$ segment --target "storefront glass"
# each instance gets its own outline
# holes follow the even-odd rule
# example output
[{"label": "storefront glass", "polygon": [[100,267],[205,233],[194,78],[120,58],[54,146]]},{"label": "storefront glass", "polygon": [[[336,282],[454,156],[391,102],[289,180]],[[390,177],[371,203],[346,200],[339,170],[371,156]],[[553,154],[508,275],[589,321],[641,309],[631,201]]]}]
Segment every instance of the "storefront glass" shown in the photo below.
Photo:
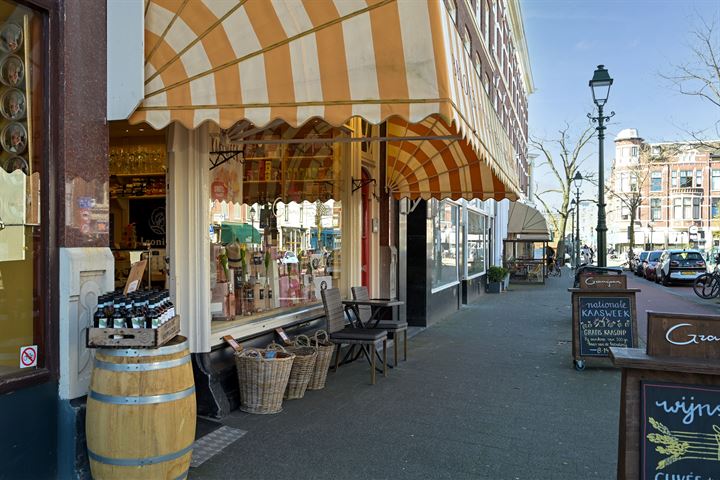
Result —
[{"label": "storefront glass", "polygon": [[[45,257],[43,241],[44,232],[41,225],[40,186],[44,166],[43,157],[43,81],[44,49],[42,45],[42,19],[31,10],[13,2],[0,0],[0,180],[0,376],[17,373],[24,367],[44,365],[42,304],[47,291],[41,286],[44,280],[43,261]],[[37,355],[32,351],[21,354],[21,346],[38,345]]]},{"label": "storefront glass", "polygon": [[486,269],[485,259],[486,257],[485,253],[487,248],[487,239],[485,223],[485,215],[468,209],[467,236],[467,275],[470,277],[484,273]]},{"label": "storefront glass", "polygon": [[319,303],[321,290],[339,285],[341,276],[342,214],[341,158],[348,153],[346,145],[337,143],[290,143],[267,144],[262,141],[305,138],[335,138],[347,134],[343,130],[318,123],[311,137],[304,126],[297,130],[286,126],[266,130],[257,136],[258,144],[242,144],[242,156],[219,165],[210,171],[211,261],[212,314],[214,322],[246,323],[258,318],[290,312],[296,308]]},{"label": "storefront glass", "polygon": [[432,289],[458,282],[458,206],[447,200],[440,201],[432,200],[429,203],[433,215],[429,223],[428,236],[432,243]]}]

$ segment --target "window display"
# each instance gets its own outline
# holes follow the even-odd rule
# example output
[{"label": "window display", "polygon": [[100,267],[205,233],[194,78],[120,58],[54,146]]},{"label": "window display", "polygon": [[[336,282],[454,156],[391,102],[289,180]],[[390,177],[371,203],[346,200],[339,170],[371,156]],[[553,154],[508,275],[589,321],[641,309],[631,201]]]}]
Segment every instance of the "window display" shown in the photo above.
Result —
[{"label": "window display", "polygon": [[505,267],[510,271],[510,282],[527,283],[544,283],[545,279],[546,257],[547,241],[517,240],[504,240],[504,259]]},{"label": "window display", "polygon": [[458,282],[458,206],[448,200],[438,201],[433,199],[429,201],[432,217],[429,221],[429,229],[428,236],[432,243],[432,289]]},{"label": "window display", "polygon": [[[211,223],[211,310],[214,322],[229,321],[242,324],[264,316],[281,314],[308,305],[319,304],[321,297],[320,290],[338,285],[341,273],[342,215],[340,171],[340,158],[348,153],[347,145],[336,143],[271,143],[282,139],[319,138],[334,138],[348,134],[344,129],[332,127],[319,121],[313,121],[299,128],[282,125],[245,137],[239,127],[223,132],[213,139],[213,151],[227,155],[230,149],[237,154],[213,165],[210,170],[209,204]],[[245,142],[253,139],[259,143],[235,145],[221,142],[232,142],[233,135],[240,135]],[[213,327],[222,328],[218,322]]]},{"label": "window display", "polygon": [[[0,51],[0,197],[0,376],[20,374],[23,364],[20,357],[21,346],[40,345],[37,357],[37,365],[42,368],[45,364],[45,353],[42,346],[43,332],[43,300],[46,294],[43,287],[45,249],[43,228],[40,212],[40,187],[43,168],[43,136],[44,128],[34,128],[29,119],[42,119],[44,99],[42,75],[30,75],[31,72],[41,73],[45,62],[41,39],[43,19],[30,9],[7,0],[0,0]],[[34,65],[32,70],[25,65]]]}]

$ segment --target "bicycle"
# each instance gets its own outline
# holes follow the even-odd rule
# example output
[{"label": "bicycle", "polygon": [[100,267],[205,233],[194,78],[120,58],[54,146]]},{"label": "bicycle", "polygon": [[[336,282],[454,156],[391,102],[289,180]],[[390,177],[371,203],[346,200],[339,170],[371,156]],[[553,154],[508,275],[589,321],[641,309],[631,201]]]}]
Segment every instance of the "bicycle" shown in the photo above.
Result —
[{"label": "bicycle", "polygon": [[711,299],[720,295],[720,272],[717,265],[712,273],[704,273],[696,278],[693,283],[693,290],[700,298],[707,299]]},{"label": "bicycle", "polygon": [[561,277],[562,271],[561,266],[559,258],[557,261],[554,261],[548,264],[548,276],[557,277]]}]

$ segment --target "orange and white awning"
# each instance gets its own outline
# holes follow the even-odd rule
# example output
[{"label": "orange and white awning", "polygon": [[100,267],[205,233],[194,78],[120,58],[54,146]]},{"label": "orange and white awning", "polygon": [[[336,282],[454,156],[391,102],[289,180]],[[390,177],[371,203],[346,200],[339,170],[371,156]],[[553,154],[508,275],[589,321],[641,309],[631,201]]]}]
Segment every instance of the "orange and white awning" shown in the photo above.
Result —
[{"label": "orange and white awning", "polygon": [[[511,143],[493,110],[456,28],[440,0],[148,0],[145,17],[145,94],[143,102],[129,120],[133,123],[146,122],[158,129],[176,121],[191,129],[209,120],[226,129],[242,118],[261,128],[279,118],[295,128],[315,116],[336,127],[357,115],[376,125],[393,117],[410,124],[432,125],[463,138],[451,149],[459,162],[466,145],[489,169],[495,180],[485,180],[481,189],[464,190],[475,183],[449,181],[447,196],[473,198],[499,197],[515,199],[518,191],[517,168]],[[427,193],[413,193],[412,187],[401,187],[402,195],[423,196]],[[504,189],[487,191],[489,185],[499,182]],[[413,169],[415,178],[433,171]],[[397,178],[390,187],[406,185]],[[456,183],[462,190],[454,190]]]}]

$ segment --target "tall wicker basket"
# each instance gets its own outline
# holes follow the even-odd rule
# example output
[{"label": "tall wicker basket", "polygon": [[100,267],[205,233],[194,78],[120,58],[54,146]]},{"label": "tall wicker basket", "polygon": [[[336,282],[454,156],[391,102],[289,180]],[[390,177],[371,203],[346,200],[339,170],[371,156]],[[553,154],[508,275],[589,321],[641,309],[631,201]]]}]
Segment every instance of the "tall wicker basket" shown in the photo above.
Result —
[{"label": "tall wicker basket", "polygon": [[296,341],[296,345],[302,346],[302,345],[315,347],[317,351],[317,360],[312,374],[307,387],[308,390],[319,390],[324,388],[329,368],[335,349],[335,344],[329,341],[329,335],[323,330],[318,330],[312,339],[300,335]]},{"label": "tall wicker basket", "polygon": [[[313,374],[317,358],[317,349],[309,346],[296,346],[286,347],[287,352],[293,353],[295,356],[289,378],[287,387],[284,394],[284,399],[296,399],[303,398],[309,382]],[[284,348],[274,342],[267,347],[269,349],[280,349]]]},{"label": "tall wicker basket", "polygon": [[274,358],[265,358],[265,351],[257,349],[248,349],[235,354],[240,393],[240,410],[255,414],[272,414],[282,412],[282,405],[283,395],[287,386],[295,355],[291,353],[280,351],[274,352]]}]

